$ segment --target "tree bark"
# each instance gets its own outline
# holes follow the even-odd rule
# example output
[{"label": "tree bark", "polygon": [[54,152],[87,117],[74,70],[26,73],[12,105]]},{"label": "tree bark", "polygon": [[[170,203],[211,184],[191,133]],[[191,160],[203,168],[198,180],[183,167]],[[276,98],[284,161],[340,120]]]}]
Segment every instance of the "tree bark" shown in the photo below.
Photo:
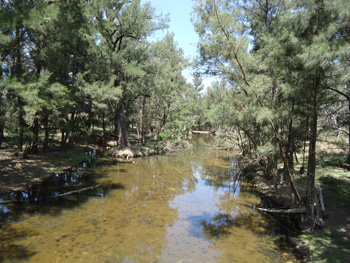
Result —
[{"label": "tree bark", "polygon": [[65,130],[62,129],[61,132],[61,147],[62,149],[66,149],[66,141]]},{"label": "tree bark", "polygon": [[315,200],[315,184],[316,162],[316,152],[317,130],[317,122],[318,118],[317,111],[317,95],[320,83],[320,79],[317,77],[315,77],[313,83],[313,97],[312,114],[311,129],[311,133],[309,149],[308,165],[307,174],[307,189],[306,198],[307,196],[306,205],[307,210],[306,215],[307,225],[311,225],[315,218],[314,204]]},{"label": "tree bark", "polygon": [[25,126],[24,113],[23,104],[24,104],[21,98],[19,97],[17,98],[18,104],[18,123],[19,127],[18,134],[18,147],[19,151],[21,151],[23,150],[24,140],[24,130]]},{"label": "tree bark", "polygon": [[44,126],[45,132],[44,139],[43,148],[43,152],[46,152],[48,150],[49,136],[49,129],[48,116],[45,116],[44,121]]},{"label": "tree bark", "polygon": [[[293,129],[293,119],[291,116],[289,123],[288,139],[287,143],[286,152],[286,157],[288,161],[288,164],[290,171],[294,172],[294,157],[293,159],[294,153],[294,148]],[[294,109],[294,101],[292,104],[292,108],[291,112],[293,113]]]},{"label": "tree bark", "polygon": [[4,133],[4,129],[1,125],[0,130],[0,148],[2,144],[2,143],[5,138]]},{"label": "tree bark", "polygon": [[[12,73],[17,79],[19,82],[23,72],[22,67],[22,39],[23,37],[21,33],[21,29],[17,25],[16,30],[16,38],[18,39],[15,52],[16,56],[15,56],[13,61],[14,65],[13,64],[14,71],[12,71]],[[18,123],[19,127],[18,134],[18,148],[21,152],[23,150],[24,138],[24,129],[25,125],[24,114],[24,103],[20,96],[20,94],[17,94],[18,112]]]},{"label": "tree bark", "polygon": [[39,135],[39,120],[37,115],[34,120],[33,131],[34,138],[33,140],[33,144],[31,148],[31,152],[34,154],[38,154]]},{"label": "tree bark", "polygon": [[146,141],[145,138],[144,117],[145,113],[145,109],[146,97],[144,97],[142,101],[140,116],[140,127],[141,137],[141,141],[142,145],[145,145]]},{"label": "tree bark", "polygon": [[124,107],[122,102],[119,102],[117,106],[118,127],[119,131],[119,138],[118,142],[119,146],[118,147],[122,149],[122,148],[131,147],[131,145],[128,138],[128,133],[126,124],[125,120],[124,111]]},{"label": "tree bark", "polygon": [[349,121],[348,126],[348,157],[347,159],[349,167],[350,169],[350,101],[348,102],[349,104],[348,112],[349,116],[348,121]]},{"label": "tree bark", "polygon": [[114,120],[113,118],[114,126],[114,137],[117,138],[119,133],[119,131],[118,126],[119,128],[118,121],[118,106],[116,103],[115,109]]}]

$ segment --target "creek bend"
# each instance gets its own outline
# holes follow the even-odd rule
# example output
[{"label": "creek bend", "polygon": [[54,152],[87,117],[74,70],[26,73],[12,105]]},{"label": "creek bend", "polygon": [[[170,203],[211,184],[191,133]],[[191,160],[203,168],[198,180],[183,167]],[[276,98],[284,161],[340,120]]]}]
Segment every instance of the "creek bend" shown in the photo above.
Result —
[{"label": "creek bend", "polygon": [[[202,145],[211,138],[202,134],[194,136],[196,142],[193,148],[173,155],[155,156],[126,162],[116,163],[109,159],[102,159],[99,164],[89,169],[82,177],[87,177],[87,183],[78,182],[83,186],[98,184],[118,186],[93,190],[76,195],[63,197],[58,201],[37,205],[1,205],[2,214],[12,214],[2,219],[0,231],[1,237],[0,262],[192,262],[297,262],[293,256],[284,257],[276,241],[284,237],[278,222],[267,216],[258,212],[254,207],[263,205],[261,199],[247,190],[245,184],[241,182],[236,153],[228,151],[209,151]],[[19,211],[10,213],[10,209]]]}]

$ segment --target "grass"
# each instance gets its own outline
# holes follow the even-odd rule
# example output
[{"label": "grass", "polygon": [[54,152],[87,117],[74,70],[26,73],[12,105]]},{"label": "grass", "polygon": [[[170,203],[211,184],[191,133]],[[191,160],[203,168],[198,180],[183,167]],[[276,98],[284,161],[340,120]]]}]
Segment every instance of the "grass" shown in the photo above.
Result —
[{"label": "grass", "polygon": [[349,242],[340,235],[336,233],[326,232],[318,232],[320,233],[303,235],[301,238],[309,243],[309,248],[312,255],[310,259],[311,262],[343,263],[349,260],[347,252],[349,248]]},{"label": "grass", "polygon": [[[350,233],[347,233],[349,225],[349,220],[345,217],[349,217],[350,205],[350,174],[348,165],[345,164],[346,156],[343,152],[329,152],[325,146],[323,150],[318,151],[316,173],[316,183],[322,187],[323,191],[323,196],[327,212],[331,215],[325,219],[325,228],[313,231],[313,233],[301,235],[300,240],[307,242],[310,250],[310,262],[330,262],[338,263],[349,262],[350,254]],[[301,164],[296,166],[296,170],[300,170]],[[301,180],[306,180],[306,173]],[[302,162],[301,157],[298,161]],[[304,164],[307,165],[307,159]]]}]

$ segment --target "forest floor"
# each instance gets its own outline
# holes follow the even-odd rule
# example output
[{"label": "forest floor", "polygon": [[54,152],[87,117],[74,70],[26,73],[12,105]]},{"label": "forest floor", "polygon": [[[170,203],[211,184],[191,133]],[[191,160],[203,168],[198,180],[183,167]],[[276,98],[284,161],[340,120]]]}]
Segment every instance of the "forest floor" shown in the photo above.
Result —
[{"label": "forest floor", "polygon": [[[304,262],[337,262],[341,263],[349,262],[350,256],[350,167],[342,162],[344,154],[338,151],[333,151],[329,145],[324,149],[320,149],[317,169],[316,182],[322,189],[326,212],[326,216],[323,220],[323,227],[321,228],[316,225],[312,230],[304,231],[297,236],[292,238],[292,243],[295,247],[296,252],[302,257]],[[291,199],[292,194],[289,185],[286,180],[283,185],[279,187],[278,193],[276,198],[275,192],[274,179],[265,177],[260,170],[254,172],[255,175],[253,179],[257,191],[275,202],[279,208],[291,207],[292,200]],[[293,178],[303,200],[305,200],[306,173],[301,175],[296,173]],[[301,168],[301,163],[295,167],[297,171]]]},{"label": "forest floor", "polygon": [[98,148],[94,146],[79,145],[67,150],[61,151],[58,150],[54,151],[41,152],[38,154],[31,154],[25,159],[18,155],[15,150],[9,149],[0,149],[0,194],[16,191],[22,191],[31,185],[41,182],[44,179],[56,173],[61,173],[70,168],[84,161],[88,160],[87,152]]}]

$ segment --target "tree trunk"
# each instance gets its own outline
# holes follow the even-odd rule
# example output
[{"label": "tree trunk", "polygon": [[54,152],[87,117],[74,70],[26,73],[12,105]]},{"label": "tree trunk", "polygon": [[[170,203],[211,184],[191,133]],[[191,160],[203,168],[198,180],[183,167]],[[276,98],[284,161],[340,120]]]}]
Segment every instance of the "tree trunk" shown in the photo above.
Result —
[{"label": "tree trunk", "polygon": [[114,124],[114,137],[117,138],[118,136],[119,130],[118,126],[119,128],[118,121],[118,106],[117,103],[115,107],[114,122],[113,120]]},{"label": "tree trunk", "polygon": [[19,96],[18,99],[18,123],[19,127],[18,134],[18,147],[19,151],[21,151],[23,150],[24,140],[24,132],[25,124],[24,115],[23,102],[21,98]]},{"label": "tree trunk", "polygon": [[89,107],[88,112],[88,121],[87,125],[89,130],[91,131],[93,127],[93,117],[92,106],[92,102],[90,102],[88,106]]},{"label": "tree trunk", "polygon": [[349,112],[348,110],[349,115],[348,122],[349,120],[348,127],[348,148],[349,146],[348,151],[348,157],[347,159],[349,167],[350,169],[350,100],[349,103]]},{"label": "tree trunk", "polygon": [[141,113],[140,120],[140,127],[141,137],[141,141],[142,145],[145,145],[145,136],[144,121],[145,109],[146,97],[144,97],[142,102],[141,109],[140,115]]},{"label": "tree trunk", "polygon": [[[14,72],[13,70],[12,75],[13,73],[19,82],[23,72],[22,67],[22,49],[21,51],[22,46],[21,29],[18,27],[16,27],[16,37],[18,40],[16,46],[16,54],[13,67],[14,67]],[[18,148],[21,152],[23,150],[24,138],[24,129],[25,125],[24,114],[25,114],[24,109],[24,103],[22,99],[20,98],[20,94],[17,94],[18,110],[18,123],[19,127],[18,134]]]},{"label": "tree trunk", "polygon": [[246,156],[246,149],[245,149],[241,133],[239,128],[237,128],[237,131],[239,136],[238,141],[238,145],[241,151],[243,156]]},{"label": "tree trunk", "polygon": [[154,135],[154,141],[158,141],[159,139],[159,131],[157,130]]},{"label": "tree trunk", "polygon": [[119,131],[119,137],[118,142],[119,146],[118,147],[122,149],[122,148],[131,147],[131,145],[128,138],[128,133],[126,124],[125,120],[123,103],[121,101],[117,106],[118,127]]},{"label": "tree trunk", "polygon": [[48,116],[45,116],[44,121],[44,126],[45,132],[44,139],[43,148],[43,152],[46,152],[48,150],[49,136],[49,129]]},{"label": "tree trunk", "polygon": [[105,113],[103,110],[101,118],[102,120],[101,119],[102,123],[102,131],[101,140],[98,142],[102,145],[105,145],[106,139],[106,134],[105,119]]},{"label": "tree trunk", "polygon": [[66,139],[65,132],[62,128],[61,133],[61,147],[62,149],[66,149]]},{"label": "tree trunk", "polygon": [[[4,121],[0,121],[0,149],[2,144],[2,143],[5,137],[4,136]],[[0,101],[0,113],[1,115],[0,117],[1,119],[4,113],[3,110],[2,102]],[[0,82],[2,79],[3,70],[2,72],[2,66],[0,66]],[[0,100],[3,100],[1,98],[0,98]]]},{"label": "tree trunk", "polygon": [[[294,172],[294,157],[293,159],[294,153],[294,148],[293,129],[293,118],[290,118],[289,124],[288,139],[286,149],[286,157],[288,161],[288,164],[290,171]],[[292,104],[292,108],[291,112],[293,113],[294,109],[294,101]]]},{"label": "tree trunk", "polygon": [[38,154],[39,135],[39,120],[37,116],[36,116],[34,120],[33,131],[34,138],[33,140],[33,144],[31,148],[31,152],[34,154]]},{"label": "tree trunk", "polygon": [[308,167],[307,172],[307,189],[306,198],[307,196],[306,205],[307,210],[306,213],[306,223],[309,227],[314,221],[315,217],[314,205],[315,197],[315,184],[316,162],[316,152],[317,130],[317,121],[318,117],[317,112],[317,95],[320,82],[319,78],[315,77],[313,85],[313,103],[312,114],[311,131],[311,135],[309,149]]},{"label": "tree trunk", "polygon": [[4,129],[1,125],[0,130],[0,148],[2,144],[2,143],[5,138],[4,133]]}]

